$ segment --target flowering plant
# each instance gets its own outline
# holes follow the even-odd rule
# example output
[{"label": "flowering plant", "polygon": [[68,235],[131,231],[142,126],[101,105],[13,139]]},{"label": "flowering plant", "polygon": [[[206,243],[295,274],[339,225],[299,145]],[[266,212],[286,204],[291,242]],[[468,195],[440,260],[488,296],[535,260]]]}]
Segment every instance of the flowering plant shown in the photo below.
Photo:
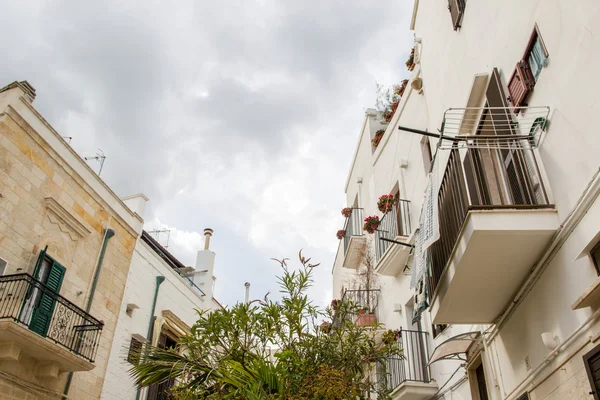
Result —
[{"label": "flowering plant", "polygon": [[401,331],[399,330],[388,330],[382,334],[382,342],[387,345],[392,344],[398,340],[399,340],[401,335]]},{"label": "flowering plant", "polygon": [[336,236],[339,240],[343,239],[346,233],[346,231],[342,229],[343,230],[338,230],[336,234]]},{"label": "flowering plant", "polygon": [[366,218],[365,219],[364,230],[368,232],[369,233],[373,234],[378,227],[380,223],[379,217],[377,216],[370,216]]},{"label": "flowering plant", "polygon": [[385,132],[385,130],[381,129],[377,131],[371,141],[371,143],[374,148],[377,148]]},{"label": "flowering plant", "polygon": [[352,212],[352,208],[350,207],[345,207],[347,208],[343,208],[341,212],[342,214],[345,218],[349,218]]},{"label": "flowering plant", "polygon": [[331,308],[335,311],[337,311],[339,308],[341,304],[341,300],[337,299],[333,299],[331,302]]},{"label": "flowering plant", "polygon": [[415,66],[414,59],[414,55],[415,51],[414,47],[413,47],[410,54],[408,59],[406,62],[407,69],[412,72]]},{"label": "flowering plant", "polygon": [[379,197],[377,205],[379,210],[380,211],[385,214],[386,213],[391,210],[393,206],[397,204],[398,201],[393,194],[387,194]]},{"label": "flowering plant", "polygon": [[331,322],[325,321],[320,325],[320,327],[321,331],[326,334],[328,334],[331,330],[332,325]]},{"label": "flowering plant", "polygon": [[408,80],[404,80],[398,85],[394,85],[388,88],[384,88],[381,84],[377,86],[377,92],[376,109],[380,112],[385,123],[389,123],[398,107],[399,103],[408,83]]}]

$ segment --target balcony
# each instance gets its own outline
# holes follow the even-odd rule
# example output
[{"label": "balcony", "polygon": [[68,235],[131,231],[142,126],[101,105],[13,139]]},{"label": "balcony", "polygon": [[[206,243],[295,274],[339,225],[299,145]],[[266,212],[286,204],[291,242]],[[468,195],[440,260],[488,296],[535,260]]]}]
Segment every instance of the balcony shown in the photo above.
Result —
[{"label": "balcony", "polygon": [[352,212],[346,220],[344,228],[345,232],[344,241],[344,255],[343,267],[356,270],[360,266],[366,243],[366,239],[363,230],[364,221],[363,220],[363,208],[352,208]]},{"label": "balcony", "polygon": [[[341,320],[351,321],[351,322],[361,326],[374,326],[379,322],[378,307],[380,296],[380,289],[357,289],[355,290],[345,290],[341,300],[342,304],[350,304],[352,307],[345,308],[343,312],[338,311],[334,317],[333,326],[338,325]],[[348,312],[348,308],[353,311]]]},{"label": "balcony", "polygon": [[389,241],[392,240],[407,243],[411,242],[409,238],[412,232],[410,216],[410,200],[399,199],[398,205],[394,205],[392,209],[384,215],[378,228],[375,233],[376,261],[376,272],[382,275],[395,276],[404,270],[411,252],[412,248],[408,246],[399,245]]},{"label": "balcony", "polygon": [[436,394],[438,390],[438,385],[431,381],[427,361],[428,357],[427,344],[427,332],[406,330],[401,330],[398,344],[402,351],[402,356],[398,358],[388,358],[385,364],[385,370],[383,365],[377,365],[378,386],[379,384],[381,389],[391,390],[390,396],[394,400],[427,400]]},{"label": "balcony", "polygon": [[[42,378],[56,378],[59,373],[69,371],[87,371],[94,368],[94,359],[103,327],[103,323],[94,318],[78,307],[27,274],[0,276],[0,361],[13,361],[32,360],[35,364],[35,376]],[[0,363],[0,370],[7,363]]]},{"label": "balcony", "polygon": [[511,148],[467,148],[450,150],[449,160],[442,179],[438,195],[439,228],[440,238],[430,246],[431,274],[429,278],[431,312],[434,324],[453,323],[493,323],[501,314],[549,243],[559,224],[557,213],[551,204],[538,167],[538,160],[533,150],[521,148],[516,145]]}]

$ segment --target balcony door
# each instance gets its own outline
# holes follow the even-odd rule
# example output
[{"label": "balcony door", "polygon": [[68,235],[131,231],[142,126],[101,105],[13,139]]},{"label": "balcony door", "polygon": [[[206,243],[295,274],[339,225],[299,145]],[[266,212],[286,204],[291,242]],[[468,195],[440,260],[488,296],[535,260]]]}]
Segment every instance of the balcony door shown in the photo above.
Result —
[{"label": "balcony door", "polygon": [[[469,149],[464,160],[466,178],[472,205],[499,205],[532,204],[536,203],[535,189],[530,177],[526,154],[524,150],[520,149],[515,140],[513,149],[483,148]],[[477,135],[497,135],[518,134],[514,127],[516,126],[512,113],[509,108],[498,71],[495,67],[492,72],[486,93],[486,101],[477,130]]]},{"label": "balcony door", "polygon": [[[171,398],[170,390],[175,384],[175,379],[170,379],[161,383],[149,386],[147,400],[167,400]],[[172,336],[168,334],[164,331],[162,331],[159,336],[157,346],[162,349],[173,349],[177,347],[177,342]]]},{"label": "balcony door", "polygon": [[45,337],[50,326],[56,302],[55,296],[60,290],[66,269],[53,259],[46,254],[44,249],[40,254],[33,275],[34,280],[28,289],[21,314],[20,320],[30,327],[29,329]]}]

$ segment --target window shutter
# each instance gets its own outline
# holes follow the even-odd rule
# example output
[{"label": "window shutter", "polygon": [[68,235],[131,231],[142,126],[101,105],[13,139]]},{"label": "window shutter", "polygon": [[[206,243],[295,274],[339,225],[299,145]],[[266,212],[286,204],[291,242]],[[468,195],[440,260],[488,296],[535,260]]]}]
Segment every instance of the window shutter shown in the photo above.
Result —
[{"label": "window shutter", "polygon": [[66,269],[61,265],[54,261],[49,272],[47,280],[45,283],[45,288],[42,286],[37,289],[41,291],[39,302],[35,309],[29,326],[31,330],[43,336],[46,336],[52,317],[56,302],[54,293],[58,293],[62,284]]},{"label": "window shutter", "polygon": [[456,30],[461,27],[462,18],[464,13],[465,5],[465,0],[448,0],[448,8],[450,12],[453,26],[454,30]]},{"label": "window shutter", "polygon": [[534,84],[534,80],[528,65],[524,60],[518,62],[508,83],[509,99],[513,105],[514,108],[517,108],[524,104],[526,98]]}]

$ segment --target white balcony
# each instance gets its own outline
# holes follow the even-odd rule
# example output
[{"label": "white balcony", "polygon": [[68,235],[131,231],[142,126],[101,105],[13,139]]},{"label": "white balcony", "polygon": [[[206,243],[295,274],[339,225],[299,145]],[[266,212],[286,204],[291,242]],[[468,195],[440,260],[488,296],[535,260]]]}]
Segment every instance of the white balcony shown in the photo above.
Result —
[{"label": "white balcony", "polygon": [[469,149],[465,151],[452,150],[441,184],[438,196],[438,203],[440,238],[429,249],[431,258],[430,295],[430,309],[434,324],[462,324],[493,323],[508,305],[549,243],[559,225],[558,215],[548,198],[538,167],[538,161],[533,151],[521,149],[510,151]]},{"label": "white balcony", "polygon": [[[410,201],[401,199],[390,211],[385,214],[375,234],[375,244],[377,264],[374,270],[379,274],[389,276],[395,276],[404,271],[411,253],[412,233],[410,217]],[[399,244],[398,242],[407,244],[405,245]]]},{"label": "white balcony", "polygon": [[345,268],[356,270],[360,265],[364,257],[364,253],[366,244],[366,238],[363,231],[363,213],[361,208],[352,208],[352,212],[346,220],[344,227],[345,234],[343,239],[344,243],[344,259],[342,265]]},{"label": "white balcony", "polygon": [[528,275],[532,267],[541,256],[559,225],[559,220],[555,209],[531,209],[529,210],[491,210],[469,211],[446,269],[439,281],[436,293],[431,304],[431,312],[434,323],[438,324],[449,323],[493,323],[512,299]]}]

